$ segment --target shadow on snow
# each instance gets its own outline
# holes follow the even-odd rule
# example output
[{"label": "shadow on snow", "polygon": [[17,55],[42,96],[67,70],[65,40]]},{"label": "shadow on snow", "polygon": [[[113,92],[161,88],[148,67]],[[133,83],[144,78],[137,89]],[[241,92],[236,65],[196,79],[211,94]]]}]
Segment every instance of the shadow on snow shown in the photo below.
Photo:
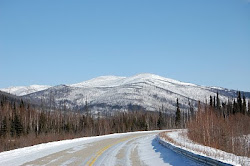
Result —
[{"label": "shadow on snow", "polygon": [[156,153],[160,153],[160,156],[164,162],[174,166],[183,166],[181,165],[190,166],[204,166],[203,164],[199,163],[196,162],[182,155],[175,152],[170,149],[165,147],[158,142],[156,138],[154,140],[153,138],[151,145],[152,143],[153,148]]}]

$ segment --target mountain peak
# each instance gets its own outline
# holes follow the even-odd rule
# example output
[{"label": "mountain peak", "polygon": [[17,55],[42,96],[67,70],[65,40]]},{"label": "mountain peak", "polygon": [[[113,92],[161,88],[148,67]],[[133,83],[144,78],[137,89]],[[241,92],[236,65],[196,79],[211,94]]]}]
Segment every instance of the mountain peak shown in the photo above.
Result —
[{"label": "mountain peak", "polygon": [[44,90],[49,88],[52,86],[46,85],[32,85],[28,86],[13,86],[6,88],[0,90],[8,93],[13,94],[17,96],[21,96],[36,92]]},{"label": "mountain peak", "polygon": [[[153,111],[157,110],[163,106],[165,108],[169,110],[175,111],[176,107],[176,99],[178,98],[181,104],[181,109],[185,110],[189,107],[188,103],[191,102],[195,105],[197,101],[205,102],[209,100],[209,96],[215,96],[218,90],[220,94],[220,100],[224,102],[229,98],[233,98],[237,96],[237,92],[233,90],[228,90],[221,88],[219,89],[215,87],[207,87],[179,81],[163,77],[149,73],[142,73],[130,77],[108,76],[102,76],[76,84],[68,85],[60,85],[52,87],[49,89],[41,89],[39,85],[37,85],[26,87],[22,87],[22,91],[14,91],[4,90],[9,93],[23,95],[28,94],[26,97],[39,101],[42,97],[48,99],[44,101],[49,101],[52,92],[57,106],[60,106],[61,103],[66,102],[67,107],[74,109],[80,109],[84,107],[86,98],[88,99],[89,105],[93,111],[114,110],[125,110],[131,109],[130,106],[140,106],[138,108],[143,108],[146,110]],[[248,99],[250,97],[250,93],[244,93]]]},{"label": "mountain peak", "polygon": [[102,76],[91,79],[90,80],[84,81],[83,82],[70,85],[72,87],[95,87],[112,86],[119,85],[119,82],[127,77],[123,77],[115,76],[109,75],[111,76]]}]

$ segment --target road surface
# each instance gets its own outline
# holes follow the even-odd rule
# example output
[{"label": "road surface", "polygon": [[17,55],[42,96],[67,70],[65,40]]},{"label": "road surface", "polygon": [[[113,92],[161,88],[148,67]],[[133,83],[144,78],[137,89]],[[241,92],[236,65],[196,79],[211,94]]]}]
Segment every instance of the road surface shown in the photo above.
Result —
[{"label": "road surface", "polygon": [[[192,165],[194,166],[201,165],[197,163],[166,148],[159,144],[155,137],[160,131],[155,131],[153,132],[140,132],[103,136],[99,137],[95,137],[85,140],[80,140],[75,143],[68,142],[63,145],[63,140],[59,145],[55,146],[53,143],[48,147],[39,151],[39,147],[37,151],[33,148],[32,150],[26,149],[28,150],[23,149],[23,154],[17,155],[13,155],[13,160],[8,160],[4,160],[4,156],[1,164],[1,152],[0,155],[0,165],[16,165],[35,166],[39,165],[48,166],[55,166],[59,165],[64,166],[68,165],[79,166],[94,166],[98,165],[108,166],[112,165],[119,166],[127,166],[131,165],[135,166],[144,165],[186,165],[184,166]],[[40,148],[43,146],[39,146]]]}]

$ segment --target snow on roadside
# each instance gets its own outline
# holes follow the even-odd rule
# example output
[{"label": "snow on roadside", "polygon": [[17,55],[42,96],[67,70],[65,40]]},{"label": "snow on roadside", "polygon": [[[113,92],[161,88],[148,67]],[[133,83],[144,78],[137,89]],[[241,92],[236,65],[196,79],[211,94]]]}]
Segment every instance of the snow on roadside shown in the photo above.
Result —
[{"label": "snow on roadside", "polygon": [[27,162],[29,162],[46,156],[55,153],[65,150],[73,148],[72,150],[80,150],[76,148],[80,148],[84,149],[86,147],[83,145],[86,145],[93,142],[111,138],[118,138],[123,136],[128,135],[139,133],[145,133],[143,132],[150,133],[158,133],[161,131],[141,131],[137,132],[119,133],[114,134],[99,136],[90,137],[86,137],[68,140],[58,141],[40,144],[28,147],[2,152],[0,154],[0,165],[9,166],[21,165]]},{"label": "snow on roadside", "polygon": [[186,157],[179,154],[178,154],[170,149],[163,146],[159,143],[155,136],[156,135],[147,135],[147,136],[137,140],[138,155],[141,162],[139,165],[147,165],[152,166],[156,165],[165,166],[183,165],[194,166],[203,166],[203,164],[198,163]]},{"label": "snow on roadside", "polygon": [[237,156],[231,153],[224,152],[224,151],[213,148],[196,143],[191,140],[187,137],[187,130],[176,130],[174,131],[165,133],[167,137],[168,137],[174,141],[174,144],[161,137],[161,139],[163,139],[167,142],[177,147],[181,148],[185,150],[191,151],[193,153],[212,158],[223,162],[228,163],[235,165],[250,165],[250,158],[241,156]]}]

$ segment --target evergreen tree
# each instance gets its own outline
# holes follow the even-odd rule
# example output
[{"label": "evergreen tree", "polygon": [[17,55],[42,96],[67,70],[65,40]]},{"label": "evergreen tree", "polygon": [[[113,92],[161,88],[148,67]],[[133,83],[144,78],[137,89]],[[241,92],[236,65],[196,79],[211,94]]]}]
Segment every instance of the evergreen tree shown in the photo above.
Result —
[{"label": "evergreen tree", "polygon": [[39,124],[38,122],[39,129],[38,133],[40,134],[42,132],[46,132],[46,117],[44,112],[41,112],[40,116],[39,117]]},{"label": "evergreen tree", "polygon": [[214,95],[213,105],[215,109],[216,108],[216,104],[215,101],[216,103],[215,97]]},{"label": "evergreen tree", "polygon": [[246,114],[247,109],[246,105],[246,101],[244,93],[243,95],[243,99],[242,112],[245,116]]},{"label": "evergreen tree", "polygon": [[238,105],[235,100],[234,98],[233,105],[233,114],[236,114],[238,110]]},{"label": "evergreen tree", "polygon": [[14,101],[13,106],[13,110],[16,111],[16,103]]},{"label": "evergreen tree", "polygon": [[13,105],[13,110],[11,118],[10,116],[11,125],[10,129],[10,133],[12,137],[16,136],[16,120],[15,122],[16,114],[16,107],[15,102],[12,104],[10,105]]},{"label": "evergreen tree", "polygon": [[238,109],[237,107],[238,110],[236,111],[242,113],[242,104],[241,93],[239,90],[237,100]]},{"label": "evergreen tree", "polygon": [[229,115],[233,113],[233,108],[232,104],[228,98],[227,111],[228,115]]},{"label": "evergreen tree", "polygon": [[16,135],[15,124],[13,119],[11,119],[10,132],[11,137],[14,137]]},{"label": "evergreen tree", "polygon": [[1,107],[2,109],[4,105],[2,99],[1,102]]},{"label": "evergreen tree", "polygon": [[194,110],[193,106],[189,100],[189,106],[190,116],[189,114],[190,118],[194,116]]},{"label": "evergreen tree", "polygon": [[162,129],[163,125],[164,126],[163,122],[164,120],[162,115],[162,111],[160,109],[159,114],[159,115],[157,123],[157,127],[160,129]]},{"label": "evergreen tree", "polygon": [[19,137],[20,136],[23,130],[23,129],[19,115],[16,113],[15,114],[14,119],[13,123],[14,121],[14,125],[16,136]]},{"label": "evergreen tree", "polygon": [[178,129],[180,126],[181,118],[181,114],[179,106],[178,97],[177,100],[177,109],[176,113],[175,124]]},{"label": "evergreen tree", "polygon": [[216,96],[217,100],[217,103],[216,108],[219,109],[220,109],[220,101],[218,91],[217,92]]},{"label": "evergreen tree", "polygon": [[210,96],[210,107],[214,106],[213,105],[213,100],[211,94]]},{"label": "evergreen tree", "polygon": [[1,136],[5,137],[7,133],[7,120],[6,116],[5,116],[2,122],[0,130],[0,138]]},{"label": "evergreen tree", "polygon": [[22,99],[21,100],[19,107],[21,108],[24,108],[24,103]]},{"label": "evergreen tree", "polygon": [[89,115],[89,110],[88,106],[87,97],[86,99],[84,109],[84,111],[86,112],[87,118]]},{"label": "evergreen tree", "polygon": [[250,100],[248,100],[248,114],[250,117]]}]

